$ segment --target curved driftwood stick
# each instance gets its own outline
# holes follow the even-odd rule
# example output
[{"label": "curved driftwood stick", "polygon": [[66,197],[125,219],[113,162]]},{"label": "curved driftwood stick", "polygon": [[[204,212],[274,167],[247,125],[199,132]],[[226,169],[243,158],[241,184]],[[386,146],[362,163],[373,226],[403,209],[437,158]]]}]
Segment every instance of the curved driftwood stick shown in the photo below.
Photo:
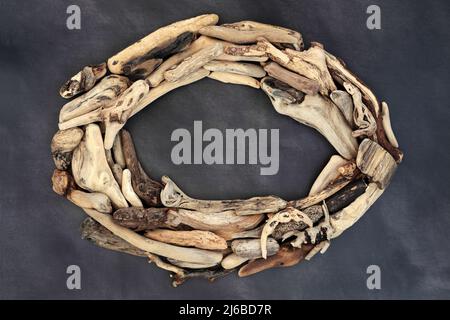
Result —
[{"label": "curved driftwood stick", "polygon": [[252,87],[258,89],[260,88],[260,84],[259,81],[249,76],[232,73],[225,72],[221,72],[217,71],[218,72],[211,72],[208,77],[215,80],[225,83],[229,83],[233,84],[244,85]]},{"label": "curved driftwood stick", "polygon": [[355,124],[353,118],[353,103],[352,96],[348,93],[345,91],[339,90],[335,90],[330,93],[330,97],[331,99],[336,105],[340,110],[346,119],[348,123],[352,129],[355,128]]},{"label": "curved driftwood stick", "polygon": [[81,96],[65,104],[60,111],[59,120],[60,129],[73,127],[78,125],[77,123],[82,121],[76,120],[81,116],[89,113],[95,110],[100,110],[103,108],[107,108],[113,105],[118,96],[119,96],[127,89],[131,82],[125,77],[114,75],[110,75],[101,80],[98,84],[89,91]]},{"label": "curved driftwood stick", "polygon": [[60,130],[53,136],[51,144],[51,151],[54,163],[57,169],[63,170],[67,170],[70,166],[71,163],[73,150],[78,146],[82,139],[84,134],[83,130],[79,128],[72,128],[65,130]]},{"label": "curved driftwood stick", "polygon": [[131,179],[131,173],[129,169],[125,169],[122,173],[122,180],[121,189],[123,194],[129,203],[134,207],[143,207],[143,205],[140,199],[136,194],[133,189]]},{"label": "curved driftwood stick", "polygon": [[161,205],[160,197],[160,193],[163,185],[152,179],[148,176],[140,165],[130,133],[122,129],[120,134],[122,147],[125,158],[126,165],[130,172],[132,185],[134,191],[147,206]]},{"label": "curved driftwood stick", "polygon": [[221,265],[224,269],[233,269],[241,265],[245,262],[249,260],[249,258],[238,256],[237,254],[233,253],[231,253],[222,260]]},{"label": "curved driftwood stick", "polygon": [[289,267],[297,264],[305,258],[308,253],[314,247],[311,245],[303,245],[302,248],[294,248],[289,245],[285,245],[280,248],[277,254],[271,256],[266,259],[259,259],[253,260],[248,263],[239,269],[238,275],[241,277],[249,276],[259,272],[273,268],[280,267]]},{"label": "curved driftwood stick", "polygon": [[176,22],[170,25],[161,28],[155,31],[108,59],[108,68],[113,73],[123,73],[127,67],[138,65],[144,61],[156,58],[164,58],[169,55],[185,48],[186,44],[185,38],[192,39],[192,34],[196,33],[202,27],[218,23],[218,16],[214,14],[206,14],[192,18]]},{"label": "curved driftwood stick", "polygon": [[120,134],[117,134],[113,144],[112,153],[114,156],[115,163],[116,163],[123,169],[127,168],[126,167],[126,163],[125,158],[123,151],[122,144],[120,136]]},{"label": "curved driftwood stick", "polygon": [[[157,59],[150,59],[137,64],[132,64],[128,67],[124,67],[124,73],[129,79],[133,81],[140,80],[144,80],[156,69],[160,66],[164,59],[159,58]],[[194,35],[189,34],[190,37],[186,37],[186,40],[190,42]],[[181,43],[181,48],[183,48],[184,43]]]},{"label": "curved driftwood stick", "polygon": [[249,63],[220,61],[212,61],[203,66],[206,70],[217,72],[223,72],[230,73],[247,76],[255,78],[260,78],[265,77],[266,73],[262,67],[254,64]]},{"label": "curved driftwood stick", "polygon": [[281,114],[286,115],[301,123],[312,127],[320,132],[344,158],[349,159],[355,158],[357,152],[358,144],[356,140],[352,135],[352,131],[344,117],[338,108],[328,99],[320,95],[303,95],[300,91],[294,95],[290,93],[296,90],[273,78],[266,77],[261,80],[261,88],[270,98],[273,105],[276,111]]},{"label": "curved driftwood stick", "polygon": [[81,143],[73,152],[72,167],[72,174],[77,184],[84,189],[91,191],[101,192],[107,195],[116,207],[129,207],[118,185],[107,162],[103,145],[102,137],[99,126],[94,124],[91,124],[86,127],[84,137]]},{"label": "curved driftwood stick", "polygon": [[212,270],[208,269],[204,270],[184,270],[184,273],[177,273],[173,274],[172,279],[173,277],[172,286],[177,287],[182,284],[186,281],[190,279],[197,278],[204,278],[211,282],[212,282],[231,273],[235,271],[235,269],[231,269],[227,270],[221,268],[217,268]]},{"label": "curved driftwood stick", "polygon": [[282,67],[275,62],[271,62],[264,66],[264,70],[268,72],[269,76],[281,81],[296,89],[301,91],[307,94],[314,95],[318,93],[320,87],[318,82],[307,78],[290,71]]},{"label": "curved driftwood stick", "polygon": [[95,85],[95,83],[105,75],[107,70],[106,63],[102,63],[97,65],[90,65],[85,67],[79,72],[70,79],[61,87],[59,92],[62,97],[67,99],[71,98],[80,93],[88,91]]},{"label": "curved driftwood stick", "polygon": [[167,243],[183,246],[190,246],[210,250],[223,250],[227,248],[226,240],[219,236],[209,231],[191,230],[193,231],[177,231],[161,229],[154,230],[145,232],[145,237],[155,240]]},{"label": "curved driftwood stick", "polygon": [[346,166],[351,165],[355,166],[355,164],[349,161],[338,155],[333,155],[317,177],[310,189],[309,195],[313,195],[318,193],[322,191],[329,185],[334,181],[335,181],[342,175],[341,172]]},{"label": "curved driftwood stick", "polygon": [[197,70],[223,53],[223,45],[220,43],[215,43],[198,51],[191,56],[187,58],[178,65],[173,69],[169,70],[164,73],[164,77],[167,81],[172,82],[176,81],[192,73]]},{"label": "curved driftwood stick", "polygon": [[182,268],[189,269],[205,269],[217,266],[219,264],[211,264],[213,263],[207,264],[201,264],[188,262],[176,260],[168,258],[167,257],[168,262],[175,266]]},{"label": "curved driftwood stick", "polygon": [[156,254],[162,256],[182,261],[204,264],[214,263],[217,264],[221,262],[222,258],[222,254],[217,252],[209,251],[200,249],[179,247],[148,239],[128,229],[115,224],[111,216],[89,209],[83,209],[86,213],[113,233],[134,246],[144,251]]}]

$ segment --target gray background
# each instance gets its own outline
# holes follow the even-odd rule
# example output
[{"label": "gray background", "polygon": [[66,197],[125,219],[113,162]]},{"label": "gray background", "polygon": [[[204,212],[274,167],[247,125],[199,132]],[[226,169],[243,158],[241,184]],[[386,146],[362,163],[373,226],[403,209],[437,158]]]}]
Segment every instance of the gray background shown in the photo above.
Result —
[{"label": "gray background", "polygon": [[[212,298],[275,299],[348,298],[366,299],[393,298],[450,298],[450,243],[448,233],[450,222],[449,179],[449,69],[449,1],[198,1],[11,1],[0,0],[0,164],[0,298],[61,298],[65,299],[96,298],[138,298],[155,299]],[[374,89],[375,93],[390,104],[394,130],[405,153],[405,159],[388,190],[356,226],[334,241],[326,254],[292,268],[272,270],[244,279],[231,275],[213,284],[200,280],[189,282],[177,289],[171,288],[167,272],[158,269],[142,259],[100,249],[80,239],[79,226],[84,217],[82,211],[51,191],[50,178],[53,168],[49,149],[51,137],[56,130],[58,111],[65,101],[58,96],[59,85],[85,65],[100,62],[156,28],[178,20],[209,12],[219,13],[222,23],[249,19],[288,27],[302,32],[306,41],[320,41],[329,50],[339,56]],[[233,198],[274,193],[290,200],[303,196],[334,150],[314,131],[276,113],[263,92],[250,88],[223,84],[207,79],[178,90],[158,100],[127,125],[133,134],[141,160],[155,178],[167,173],[189,194],[202,198]],[[280,170],[277,176],[259,176],[259,166],[215,166],[174,166],[170,160],[170,134],[176,128],[192,128],[194,120],[203,120],[204,128],[280,128]],[[371,31],[366,28],[366,7],[376,3],[382,8],[382,30]],[[66,9],[69,4],[79,4],[82,12],[82,30],[71,31],[66,28]],[[371,291],[366,288],[366,267],[372,264],[380,265],[382,272],[382,289]],[[78,264],[82,271],[82,290],[66,290],[66,266]]]}]

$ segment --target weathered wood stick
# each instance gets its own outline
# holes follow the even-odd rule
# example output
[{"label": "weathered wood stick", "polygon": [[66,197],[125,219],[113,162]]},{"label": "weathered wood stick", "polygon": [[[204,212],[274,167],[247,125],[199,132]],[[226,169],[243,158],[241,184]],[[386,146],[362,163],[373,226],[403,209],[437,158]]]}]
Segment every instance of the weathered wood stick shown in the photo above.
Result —
[{"label": "weathered wood stick", "polygon": [[173,259],[167,258],[168,262],[171,263],[171,264],[181,268],[192,269],[205,269],[217,266],[219,264],[208,263],[210,264],[201,264],[189,262],[181,261]]},{"label": "weathered wood stick", "polygon": [[[241,239],[232,241],[231,246],[232,249],[235,254],[241,257],[250,259],[254,259],[262,257],[261,242],[259,239]],[[267,257],[275,254],[279,251],[280,247],[277,241],[272,238],[267,238]]]},{"label": "weathered wood stick", "polygon": [[225,42],[223,52],[223,54],[232,56],[247,57],[266,57],[267,55],[266,51],[264,49],[266,48],[261,48],[261,47],[255,44],[249,45],[237,45],[233,43],[231,43]]},{"label": "weathered wood stick", "polygon": [[121,166],[116,163],[115,162],[111,168],[111,170],[115,179],[119,185],[120,186],[122,186],[122,181],[123,171],[121,167]]},{"label": "weathered wood stick", "polygon": [[147,230],[151,230],[164,227],[170,227],[168,212],[169,208],[146,208],[130,207],[116,210],[113,214],[113,219],[115,223],[121,226],[132,230],[137,232]]},{"label": "weathered wood stick", "polygon": [[385,189],[388,185],[397,167],[397,165],[393,157],[377,143],[369,139],[365,139],[360,143],[358,154],[356,160],[356,164],[361,171],[363,173],[371,177],[372,181],[377,183],[380,189]]},{"label": "weathered wood stick", "polygon": [[107,249],[125,253],[141,257],[147,257],[147,253],[140,249],[133,246],[121,238],[115,235],[107,229],[90,217],[88,217],[82,222],[81,227],[81,239],[87,240],[100,247]]},{"label": "weathered wood stick", "polygon": [[173,279],[172,284],[173,287],[177,287],[182,284],[186,281],[190,279],[197,278],[204,278],[211,282],[212,282],[231,273],[235,271],[235,269],[226,270],[222,268],[211,269],[190,271],[185,270],[184,274],[177,273],[173,275]]},{"label": "weathered wood stick", "polygon": [[330,93],[330,97],[331,99],[336,105],[340,110],[346,119],[351,128],[353,129],[355,128],[355,124],[353,118],[353,101],[351,95],[345,91],[339,90],[335,90]]},{"label": "weathered wood stick", "polygon": [[393,147],[398,148],[399,146],[398,142],[393,131],[391,124],[389,109],[388,104],[382,100],[381,105],[381,115],[383,128],[385,132],[386,137]]},{"label": "weathered wood stick", "polygon": [[143,205],[140,199],[133,190],[131,178],[131,173],[129,169],[125,169],[122,173],[122,180],[121,189],[123,194],[129,203],[134,207],[143,207]]},{"label": "weathered wood stick", "polygon": [[[60,111],[59,120],[60,126],[70,120],[88,113],[92,111],[110,107],[121,93],[127,89],[130,84],[128,78],[116,75],[110,75],[101,80],[98,84],[89,91],[81,96],[65,104]],[[71,127],[67,124],[63,125],[68,128]],[[71,126],[77,126],[76,124]]]},{"label": "weathered wood stick", "polygon": [[271,42],[280,43],[284,43],[299,44],[299,39],[294,35],[274,28],[273,30],[249,30],[251,31],[239,30],[224,26],[208,26],[200,29],[199,32],[200,34],[216,38],[235,43],[242,44],[251,43],[256,42],[258,38],[263,37],[267,39]]},{"label": "weathered wood stick", "polygon": [[206,14],[192,18],[176,22],[167,26],[161,28],[155,31],[108,59],[108,68],[113,73],[123,73],[126,69],[139,64],[150,59],[163,58],[185,48],[188,43],[193,40],[193,35],[202,27],[218,23],[218,16],[214,14]]},{"label": "weathered wood stick", "polygon": [[79,128],[71,128],[73,129],[61,130],[59,131],[53,136],[51,144],[51,151],[54,163],[57,169],[62,170],[67,170],[70,166],[71,163],[73,150],[78,146],[82,139],[84,134],[83,130]]},{"label": "weathered wood stick", "polygon": [[338,155],[333,155],[330,159],[317,177],[310,189],[309,195],[313,195],[318,193],[322,191],[329,185],[338,179],[342,175],[340,169],[347,165],[351,165],[356,166],[354,163],[349,161]]},{"label": "weathered wood stick", "polygon": [[217,58],[216,60],[224,61],[237,62],[241,61],[248,62],[258,62],[262,63],[267,61],[269,58],[266,56],[247,56],[235,55],[227,54],[223,54],[218,57]]},{"label": "weathered wood stick", "polygon": [[103,214],[94,210],[84,209],[86,213],[113,233],[134,246],[144,251],[158,255],[182,261],[197,263],[201,264],[204,263],[208,264],[211,263],[220,263],[222,259],[222,254],[220,253],[201,249],[180,247],[152,240],[144,237],[128,229],[114,223],[113,218],[109,215]]},{"label": "weathered wood stick", "polygon": [[248,263],[239,269],[238,275],[241,277],[249,276],[259,272],[273,268],[280,267],[289,267],[297,264],[303,260],[308,253],[315,246],[309,245],[303,245],[302,248],[294,248],[289,245],[285,245],[280,248],[277,254],[271,256],[266,259],[259,259],[253,260]]},{"label": "weathered wood stick", "polygon": [[187,195],[167,176],[163,176],[162,180],[165,185],[161,193],[161,202],[167,207],[173,207],[194,210],[206,213],[210,213],[228,211],[234,212],[238,215],[249,215],[276,212],[286,207],[287,203],[286,201],[278,197],[274,196],[256,197],[244,200],[200,200],[192,198]]},{"label": "weathered wood stick", "polygon": [[148,238],[167,243],[183,246],[190,246],[199,248],[203,249],[214,250],[223,250],[227,248],[226,240],[210,231],[202,231],[198,230],[186,231],[177,231],[162,229],[155,229],[157,230],[147,231],[144,235]]},{"label": "weathered wood stick", "polygon": [[254,229],[237,232],[235,233],[230,235],[230,240],[248,238],[260,238],[263,226],[261,226]]},{"label": "weathered wood stick", "polygon": [[153,71],[157,69],[163,61],[164,60],[160,58],[158,59],[150,59],[142,62],[142,63],[135,65],[131,65],[128,67],[124,67],[124,73],[130,80],[135,81],[140,80],[144,80],[149,76],[151,75]]},{"label": "weathered wood stick", "polygon": [[68,99],[73,97],[83,92],[89,91],[95,84],[98,80],[105,76],[107,69],[106,63],[102,63],[97,65],[90,65],[83,68],[82,70],[72,77],[61,87],[59,92],[62,97]]},{"label": "weathered wood stick", "polygon": [[260,84],[259,81],[249,76],[232,73],[225,72],[221,72],[217,71],[218,72],[211,72],[208,77],[215,80],[225,83],[232,84],[244,85],[252,87],[258,89],[260,88]]},{"label": "weathered wood stick", "polygon": [[217,61],[212,61],[203,66],[206,70],[217,72],[223,72],[236,74],[243,75],[255,78],[260,78],[265,77],[266,73],[262,67],[254,64],[249,63],[235,62],[219,61],[215,60]]},{"label": "weathered wood stick", "polygon": [[77,184],[82,188],[89,191],[101,192],[105,194],[110,198],[112,202],[117,208],[128,207],[128,204],[121,192],[120,188],[114,177],[106,159],[101,132],[99,126],[95,124],[90,124],[86,127],[84,137],[80,144],[73,152],[72,167],[72,174]]},{"label": "weathered wood stick", "polygon": [[[358,146],[357,140],[352,135],[352,131],[344,117],[338,108],[331,100],[320,95],[305,95],[299,91],[271,77],[266,77],[261,80],[261,88],[271,99],[271,101],[276,111],[281,114],[286,115],[301,123],[314,128],[322,134],[344,158],[349,159],[355,158]],[[291,94],[292,91],[297,91],[296,95]]]},{"label": "weathered wood stick", "polygon": [[238,256],[237,254],[233,253],[231,253],[222,260],[221,265],[224,269],[233,269],[241,265],[245,262],[249,260],[249,258]]},{"label": "weathered wood stick", "polygon": [[152,179],[148,176],[140,165],[130,133],[124,129],[120,131],[122,147],[125,158],[126,165],[130,172],[132,185],[134,191],[147,206],[161,205],[160,197],[160,193],[163,185]]},{"label": "weathered wood stick", "polygon": [[318,82],[307,78],[290,71],[282,67],[275,62],[271,62],[264,66],[264,70],[268,72],[269,76],[270,76],[283,82],[294,88],[303,92],[307,94],[314,95],[318,93],[320,87]]},{"label": "weathered wood stick", "polygon": [[122,144],[120,136],[120,134],[117,134],[113,144],[112,152],[114,156],[115,163],[116,163],[123,169],[127,168],[126,167],[126,163],[123,151]]},{"label": "weathered wood stick", "polygon": [[195,53],[191,56],[187,58],[174,68],[169,70],[164,73],[164,77],[167,81],[172,82],[176,81],[182,78],[187,75],[192,73],[197,70],[223,53],[223,44],[217,43],[210,46],[204,48]]}]

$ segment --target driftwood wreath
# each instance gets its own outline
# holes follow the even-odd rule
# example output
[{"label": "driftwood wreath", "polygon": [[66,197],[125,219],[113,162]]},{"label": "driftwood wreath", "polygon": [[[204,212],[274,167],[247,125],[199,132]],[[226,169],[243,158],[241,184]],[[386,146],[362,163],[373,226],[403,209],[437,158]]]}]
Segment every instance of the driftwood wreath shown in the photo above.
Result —
[{"label": "driftwood wreath", "polygon": [[[388,104],[380,103],[371,90],[347,68],[343,62],[325,50],[320,43],[311,43],[310,49],[304,50],[301,33],[284,28],[251,21],[245,21],[217,26],[218,15],[206,14],[160,28],[112,57],[106,63],[85,67],[62,86],[60,93],[65,99],[80,95],[63,106],[59,116],[59,130],[52,139],[51,150],[56,167],[52,177],[53,190],[85,210],[89,217],[82,223],[82,238],[90,240],[98,246],[147,258],[159,267],[170,271],[175,287],[190,278],[201,277],[213,280],[239,268],[238,275],[244,277],[270,268],[292,266],[327,249],[331,241],[357,221],[385,190],[403,156],[391,127]],[[139,161],[129,132],[123,128],[127,120],[166,93],[206,77],[223,82],[261,88],[269,97],[276,111],[318,130],[334,147],[339,155],[333,155],[312,186],[309,194],[302,199],[288,201],[276,196],[263,196],[242,200],[198,200],[187,195],[167,176],[162,177],[161,182],[153,180],[144,171]]]}]

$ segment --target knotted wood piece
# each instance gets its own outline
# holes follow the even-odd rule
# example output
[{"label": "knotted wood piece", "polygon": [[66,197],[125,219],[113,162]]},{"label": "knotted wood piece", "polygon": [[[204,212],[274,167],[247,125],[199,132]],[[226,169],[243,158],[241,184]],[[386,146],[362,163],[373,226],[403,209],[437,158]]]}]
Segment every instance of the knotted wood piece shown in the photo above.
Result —
[{"label": "knotted wood piece", "polygon": [[106,63],[102,63],[97,65],[90,65],[85,67],[79,72],[68,80],[60,89],[60,95],[64,98],[68,99],[73,97],[79,94],[90,90],[95,84],[98,80],[105,76],[107,69]]},{"label": "knotted wood piece", "polygon": [[72,159],[72,154],[74,149],[78,146],[82,139],[84,134],[83,130],[79,128],[73,128],[65,130],[60,130],[53,136],[51,144],[51,151],[54,163],[57,169],[62,170],[67,170],[70,166]]}]

